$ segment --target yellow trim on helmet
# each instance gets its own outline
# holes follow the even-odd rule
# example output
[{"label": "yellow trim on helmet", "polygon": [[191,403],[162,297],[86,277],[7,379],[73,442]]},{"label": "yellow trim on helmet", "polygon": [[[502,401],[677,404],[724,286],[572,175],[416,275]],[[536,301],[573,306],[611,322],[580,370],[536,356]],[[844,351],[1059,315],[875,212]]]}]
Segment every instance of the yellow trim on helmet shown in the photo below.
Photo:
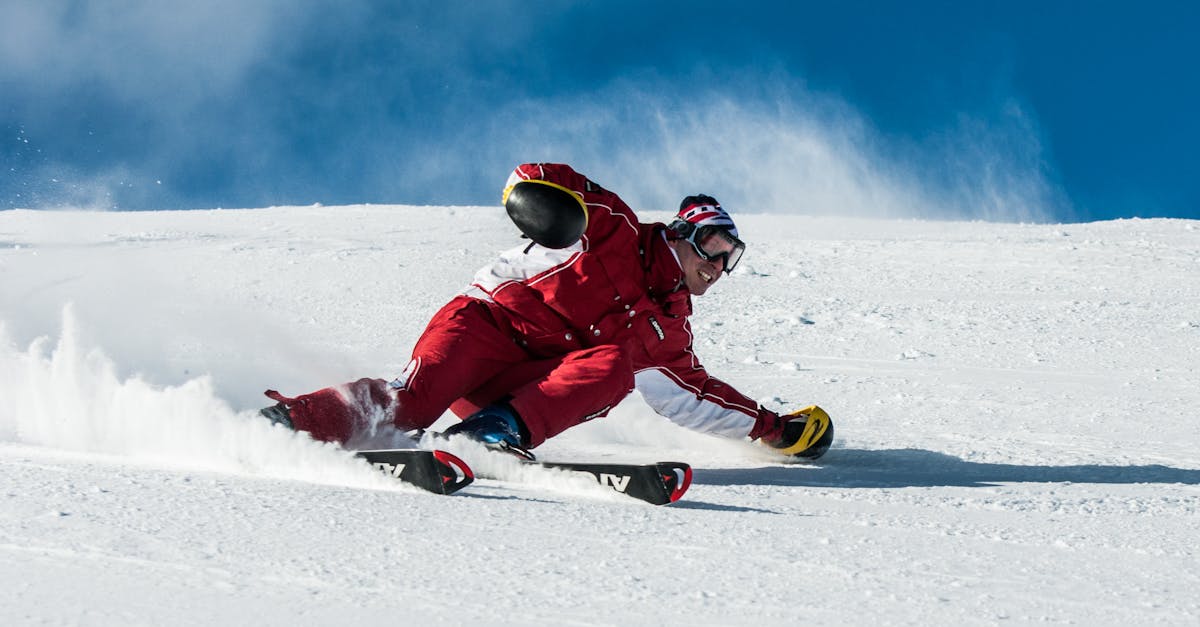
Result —
[{"label": "yellow trim on helmet", "polygon": [[506,205],[509,194],[516,186],[522,183],[535,183],[549,186],[567,192],[570,196],[576,200],[583,212],[585,220],[584,227],[585,232],[588,224],[588,215],[587,207],[579,193],[559,184],[540,179],[524,179],[505,188],[502,195],[502,205]]},{"label": "yellow trim on helmet", "polygon": [[795,443],[788,447],[776,450],[785,455],[794,455],[802,452],[814,445],[827,431],[831,423],[831,419],[825,411],[817,406],[813,405],[789,414],[789,416],[808,415],[804,431]]}]

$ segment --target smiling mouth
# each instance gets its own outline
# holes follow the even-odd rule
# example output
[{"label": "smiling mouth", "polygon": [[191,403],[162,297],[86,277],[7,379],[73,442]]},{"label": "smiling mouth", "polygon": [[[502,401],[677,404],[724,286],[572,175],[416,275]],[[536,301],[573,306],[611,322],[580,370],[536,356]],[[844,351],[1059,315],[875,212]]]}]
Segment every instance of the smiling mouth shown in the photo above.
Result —
[{"label": "smiling mouth", "polygon": [[710,284],[714,281],[714,277],[705,271],[703,270],[698,270],[699,276],[706,282],[704,283]]}]

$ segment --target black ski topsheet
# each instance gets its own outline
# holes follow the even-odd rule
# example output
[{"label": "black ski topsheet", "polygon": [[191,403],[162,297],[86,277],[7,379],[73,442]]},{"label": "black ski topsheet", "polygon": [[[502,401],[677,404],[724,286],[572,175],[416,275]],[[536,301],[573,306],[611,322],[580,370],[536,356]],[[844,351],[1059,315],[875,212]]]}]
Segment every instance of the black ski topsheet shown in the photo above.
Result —
[{"label": "black ski topsheet", "polygon": [[599,484],[631,497],[656,505],[662,505],[678,501],[689,488],[692,480],[692,470],[689,464],[681,462],[659,462],[651,464],[637,464],[533,461],[526,463],[587,474]]},{"label": "black ski topsheet", "polygon": [[449,495],[474,482],[474,473],[464,461],[450,453],[438,450],[404,449],[375,450],[355,451],[356,456],[362,458],[384,473],[401,481],[434,493]]},{"label": "black ski topsheet", "polygon": [[[598,484],[630,497],[656,505],[668,504],[679,500],[692,484],[692,470],[689,464],[681,462],[662,462],[642,464],[532,461],[522,459],[521,463],[584,474]],[[386,474],[402,481],[438,494],[450,494],[472,483],[476,475],[463,460],[450,453],[440,450],[410,449],[357,450],[356,454]],[[491,454],[508,454],[497,451]]]}]

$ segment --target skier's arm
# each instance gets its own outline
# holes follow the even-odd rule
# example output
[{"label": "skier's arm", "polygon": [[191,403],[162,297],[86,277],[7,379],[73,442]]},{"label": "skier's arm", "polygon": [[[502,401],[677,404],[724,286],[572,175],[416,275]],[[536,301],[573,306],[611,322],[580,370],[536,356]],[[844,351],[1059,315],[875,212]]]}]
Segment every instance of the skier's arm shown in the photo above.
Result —
[{"label": "skier's arm", "polygon": [[661,415],[686,428],[732,438],[757,437],[754,431],[764,414],[774,414],[718,380],[708,376],[702,369],[681,369],[661,366],[638,371],[635,376],[636,386],[649,406]]},{"label": "skier's arm", "polygon": [[762,406],[732,387],[707,373],[689,345],[685,350],[662,361],[660,366],[641,370],[635,375],[636,387],[650,407],[677,424],[695,430],[733,438],[748,437],[780,450],[784,454],[812,458],[820,457],[828,448],[833,438],[832,421],[820,407],[813,406],[783,416]]},{"label": "skier's arm", "polygon": [[693,349],[692,342],[693,334],[687,316],[665,318],[659,321],[663,336],[668,339],[653,346],[651,357],[655,367],[643,369],[635,373],[636,387],[646,401],[655,411],[682,426],[695,430],[735,438],[749,437],[756,438],[761,436],[762,426],[772,424],[777,415],[722,381],[708,374]]}]

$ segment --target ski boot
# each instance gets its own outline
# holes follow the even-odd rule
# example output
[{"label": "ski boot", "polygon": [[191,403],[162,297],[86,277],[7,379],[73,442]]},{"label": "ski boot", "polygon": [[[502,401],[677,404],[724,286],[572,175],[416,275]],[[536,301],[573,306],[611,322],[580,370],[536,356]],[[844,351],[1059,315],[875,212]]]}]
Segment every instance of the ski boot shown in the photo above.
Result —
[{"label": "ski boot", "polygon": [[442,436],[462,435],[482,443],[490,449],[506,452],[522,459],[532,461],[537,458],[525,447],[524,442],[528,441],[528,436],[524,434],[525,428],[516,412],[508,404],[496,403],[480,410],[445,430]]}]

